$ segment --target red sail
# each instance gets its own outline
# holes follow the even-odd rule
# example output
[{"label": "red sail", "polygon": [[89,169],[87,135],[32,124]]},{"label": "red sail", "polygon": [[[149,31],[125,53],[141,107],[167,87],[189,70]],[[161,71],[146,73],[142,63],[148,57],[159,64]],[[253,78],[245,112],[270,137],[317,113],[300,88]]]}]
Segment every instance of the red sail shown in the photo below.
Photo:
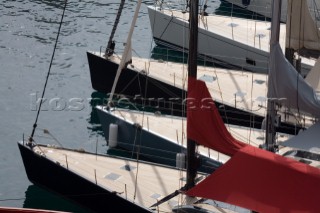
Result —
[{"label": "red sail", "polygon": [[188,138],[196,141],[197,143],[227,155],[231,156],[241,148],[247,145],[233,138],[229,131],[225,127],[224,123],[218,111],[204,82],[191,77],[188,77],[188,98],[187,102],[188,106],[187,117],[187,130]]},{"label": "red sail", "polygon": [[233,157],[204,180],[191,189],[186,192],[188,195],[222,201],[259,212],[320,212],[320,197],[316,195],[320,192],[320,170],[305,164],[243,143],[233,138],[226,128],[212,100],[204,82],[189,77],[188,122],[188,137],[203,145]]},{"label": "red sail", "polygon": [[188,195],[217,200],[232,204],[259,212],[273,213],[300,212],[320,212],[320,197],[316,195],[320,192],[320,170],[316,168],[282,156],[251,146],[246,146],[235,154],[229,161],[218,169],[212,174],[193,188],[186,192]]}]

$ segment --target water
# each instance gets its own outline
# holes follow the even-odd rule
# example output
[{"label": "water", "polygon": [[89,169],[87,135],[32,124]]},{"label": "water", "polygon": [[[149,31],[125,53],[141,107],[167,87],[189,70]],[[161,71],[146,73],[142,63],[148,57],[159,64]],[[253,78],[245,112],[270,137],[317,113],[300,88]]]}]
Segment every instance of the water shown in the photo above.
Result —
[{"label": "water", "polygon": [[[36,110],[39,104],[37,101],[41,96],[51,58],[64,3],[63,1],[39,0],[1,0],[0,5],[1,22],[0,27],[0,60],[1,64],[0,81],[1,94],[0,103],[0,134],[1,138],[0,149],[0,206],[35,208],[43,208],[79,212],[84,212],[81,208],[66,201],[58,196],[34,186],[27,178],[16,142],[31,134],[33,124],[36,117]],[[98,120],[89,99],[98,95],[92,90],[89,71],[86,55],[86,50],[100,50],[101,46],[105,46],[115,18],[119,4],[119,0],[102,0],[98,1],[88,0],[69,0],[59,40],[45,95],[46,101],[43,106],[38,122],[38,128],[45,128],[66,147],[75,148],[83,148],[94,153],[97,140],[98,142],[98,150],[101,154],[106,152],[106,146]],[[143,2],[133,37],[133,48],[140,57],[149,57],[154,44],[152,38],[148,20],[147,5],[152,5],[153,1],[147,0]],[[136,1],[127,1],[114,39],[118,41],[117,46],[125,41],[135,7]],[[212,12],[220,5],[220,1],[208,1],[208,12]],[[80,101],[80,105],[75,105],[74,100]]]}]

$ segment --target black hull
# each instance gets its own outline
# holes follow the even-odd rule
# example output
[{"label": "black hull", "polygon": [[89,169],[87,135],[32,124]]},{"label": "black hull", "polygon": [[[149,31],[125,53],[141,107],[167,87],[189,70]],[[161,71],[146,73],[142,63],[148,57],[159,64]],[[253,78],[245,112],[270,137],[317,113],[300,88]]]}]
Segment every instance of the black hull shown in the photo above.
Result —
[{"label": "black hull", "polygon": [[46,158],[41,156],[28,147],[23,145],[19,142],[18,144],[26,172],[29,180],[34,184],[59,194],[68,199],[93,212],[111,212],[116,209],[117,212],[127,212],[129,208],[131,212],[150,212],[148,210],[120,197],[116,194],[103,188],[84,178],[51,161]]},{"label": "black hull", "polygon": [[[186,116],[184,105],[181,105],[181,97],[186,97],[186,91],[153,78],[141,73],[135,71],[128,66],[121,74],[119,78],[115,93],[126,95],[132,103],[137,103],[145,101],[147,106],[156,107],[162,114],[166,114],[178,116]],[[87,52],[92,88],[97,91],[103,93],[110,93],[115,77],[118,66],[118,64],[88,52]],[[222,103],[215,101],[215,103],[224,122],[229,124],[257,128],[261,128],[264,117],[237,108],[222,104]],[[296,135],[302,127],[299,127],[285,122],[281,122],[281,126],[276,129],[279,132]],[[160,100],[167,100],[165,101],[158,101]]]}]

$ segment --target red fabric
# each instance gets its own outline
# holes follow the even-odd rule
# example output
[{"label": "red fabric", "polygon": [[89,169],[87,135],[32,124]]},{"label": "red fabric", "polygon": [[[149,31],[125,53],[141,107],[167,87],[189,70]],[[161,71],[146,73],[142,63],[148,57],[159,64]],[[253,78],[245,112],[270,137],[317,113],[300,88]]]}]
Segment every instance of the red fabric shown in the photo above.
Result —
[{"label": "red fabric", "polygon": [[233,138],[232,136],[226,128],[222,119],[218,111],[204,82],[191,77],[188,77],[188,95],[187,104],[188,108],[187,115],[187,130],[188,138],[193,139],[197,143],[227,155],[231,156],[241,148],[247,145]]},{"label": "red fabric", "polygon": [[186,192],[188,195],[217,200],[225,202],[260,212],[274,213],[279,212],[283,213],[292,212],[320,212],[320,170],[316,168],[282,156],[254,147],[248,145],[235,154],[231,159],[212,174],[193,188]]},{"label": "red fabric", "polygon": [[274,213],[277,212],[285,213],[290,212],[320,212],[320,170],[316,168],[299,162],[243,143],[233,138],[226,128],[212,100],[204,82],[189,77],[188,88],[188,118],[187,129],[188,137],[205,146],[233,157],[228,162],[219,168],[212,174],[193,188],[186,192],[188,195],[222,201],[252,210],[260,212]]}]

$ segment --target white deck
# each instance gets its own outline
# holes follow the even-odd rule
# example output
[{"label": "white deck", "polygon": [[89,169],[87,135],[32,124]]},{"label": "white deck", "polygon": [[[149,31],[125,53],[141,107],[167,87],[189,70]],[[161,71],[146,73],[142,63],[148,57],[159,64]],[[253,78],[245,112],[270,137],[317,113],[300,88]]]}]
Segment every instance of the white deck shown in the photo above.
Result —
[{"label": "white deck", "polygon": [[[133,161],[111,157],[89,154],[77,151],[72,151],[61,149],[57,149],[53,147],[41,147],[41,149],[35,147],[35,152],[43,153],[49,159],[57,163],[66,168],[70,171],[79,175],[94,183],[95,183],[111,192],[116,192],[118,195],[146,208],[148,208],[159,200],[168,195],[181,188],[185,183],[182,178],[185,177],[185,172],[178,170],[150,164],[140,163]],[[178,195],[154,209],[154,212],[172,212],[172,208],[177,205],[181,205],[186,204],[186,197],[183,195]],[[237,212],[232,210],[224,209],[215,206],[203,205],[205,208],[215,212]],[[131,171],[125,170],[123,166],[130,165]]]}]

